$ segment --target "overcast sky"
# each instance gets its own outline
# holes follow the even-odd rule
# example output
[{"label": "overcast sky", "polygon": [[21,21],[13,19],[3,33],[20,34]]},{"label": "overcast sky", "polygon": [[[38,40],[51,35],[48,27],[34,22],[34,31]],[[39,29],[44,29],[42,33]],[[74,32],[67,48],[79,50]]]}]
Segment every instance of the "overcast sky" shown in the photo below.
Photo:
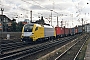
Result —
[{"label": "overcast sky", "polygon": [[[78,25],[76,24],[81,25],[81,18],[83,18],[85,22],[90,23],[89,19],[90,21],[89,15],[90,17],[90,0],[0,0],[0,8],[4,8],[4,15],[6,15],[10,18],[12,19],[18,16],[17,23],[18,21],[22,21],[26,18],[29,18],[30,20],[30,12],[32,9],[33,19],[32,17],[33,21],[36,20],[40,19],[37,17],[42,16],[44,16],[45,22],[50,24],[48,20],[51,20],[50,17],[51,19],[51,11],[49,10],[53,10],[52,12],[52,21],[53,21],[52,25],[54,26],[58,25],[56,24],[57,20],[57,17],[55,16],[58,16],[59,24],[60,27],[60,22],[63,21],[63,25],[66,25],[68,27],[72,27]],[[46,18],[48,19],[45,19]]]}]

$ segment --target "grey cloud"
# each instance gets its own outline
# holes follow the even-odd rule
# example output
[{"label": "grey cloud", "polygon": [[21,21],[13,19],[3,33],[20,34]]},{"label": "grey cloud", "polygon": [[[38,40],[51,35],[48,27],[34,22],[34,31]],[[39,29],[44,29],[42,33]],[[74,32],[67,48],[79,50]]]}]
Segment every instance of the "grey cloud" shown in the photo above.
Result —
[{"label": "grey cloud", "polygon": [[8,6],[1,5],[0,8],[3,8],[4,10],[4,12],[6,12],[10,11],[10,8],[12,7]]},{"label": "grey cloud", "polygon": [[60,4],[50,5],[46,5],[44,6],[45,8],[51,10],[49,9],[61,10],[65,10],[71,7],[72,5],[72,3],[58,3]]},{"label": "grey cloud", "polygon": [[39,10],[43,9],[44,8],[38,5],[33,5],[29,8]]},{"label": "grey cloud", "polygon": [[38,2],[36,1],[41,2],[45,2],[47,0],[24,0],[27,1],[33,1]]}]

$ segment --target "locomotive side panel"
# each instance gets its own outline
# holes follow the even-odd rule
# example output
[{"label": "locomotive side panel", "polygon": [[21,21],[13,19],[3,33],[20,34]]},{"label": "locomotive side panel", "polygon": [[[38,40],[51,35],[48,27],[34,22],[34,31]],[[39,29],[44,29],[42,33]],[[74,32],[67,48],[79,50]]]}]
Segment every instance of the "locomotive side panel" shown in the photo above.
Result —
[{"label": "locomotive side panel", "polygon": [[44,38],[44,27],[40,25],[35,24],[33,30],[33,35],[30,37],[33,38],[33,41],[36,41],[37,39]]},{"label": "locomotive side panel", "polygon": [[44,37],[48,37],[55,36],[55,30],[52,26],[48,26],[44,25]]}]

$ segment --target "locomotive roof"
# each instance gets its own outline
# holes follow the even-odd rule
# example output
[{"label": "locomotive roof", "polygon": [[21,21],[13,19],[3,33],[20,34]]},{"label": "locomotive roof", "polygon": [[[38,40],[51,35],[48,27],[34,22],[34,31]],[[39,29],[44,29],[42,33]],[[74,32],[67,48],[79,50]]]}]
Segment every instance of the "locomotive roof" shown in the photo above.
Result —
[{"label": "locomotive roof", "polygon": [[24,25],[34,25],[35,24],[37,26],[41,27],[42,26],[46,28],[53,28],[53,26],[46,25],[42,25],[34,23],[31,23],[27,24]]},{"label": "locomotive roof", "polygon": [[24,24],[27,25],[32,25],[33,26],[35,24],[37,26],[41,27],[41,25],[39,24],[33,23],[28,23],[30,24]]},{"label": "locomotive roof", "polygon": [[32,23],[28,24],[24,24],[27,25],[35,25]]},{"label": "locomotive roof", "polygon": [[39,24],[37,24],[35,25],[41,27],[41,25]]},{"label": "locomotive roof", "polygon": [[53,27],[48,25],[44,25],[45,28],[53,28]]}]

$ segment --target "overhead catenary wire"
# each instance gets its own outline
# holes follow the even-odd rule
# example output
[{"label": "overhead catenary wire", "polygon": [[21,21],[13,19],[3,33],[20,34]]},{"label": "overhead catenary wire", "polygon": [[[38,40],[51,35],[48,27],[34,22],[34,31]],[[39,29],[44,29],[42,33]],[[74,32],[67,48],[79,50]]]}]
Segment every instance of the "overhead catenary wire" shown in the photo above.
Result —
[{"label": "overhead catenary wire", "polygon": [[[42,5],[34,0],[31,0],[34,2],[38,4],[40,8],[42,8],[48,11],[49,11],[51,10],[46,7],[40,6]],[[29,4],[35,5],[35,4],[28,2],[24,0],[20,0]],[[54,11],[53,12],[58,14],[58,12],[57,12],[52,9],[50,9]]]},{"label": "overhead catenary wire", "polygon": [[[62,15],[64,14],[60,14],[54,10],[53,9],[49,9],[46,7],[44,7],[39,3],[34,0],[31,0],[36,3],[36,4],[31,3],[24,0],[21,1],[28,3],[29,4],[35,5],[38,4],[39,7],[48,11],[52,11],[58,15],[56,16],[60,16],[61,19],[61,15],[64,16]],[[50,22],[48,19],[47,20]],[[53,2],[54,4],[54,1]],[[54,8],[54,7],[53,6],[53,8]],[[36,14],[35,13],[35,15],[36,15]]]},{"label": "overhead catenary wire", "polygon": [[[78,13],[76,17],[79,17],[77,21],[82,24],[82,22],[80,22],[80,19],[83,19],[81,18],[80,17],[81,11],[82,13],[83,8],[86,8],[81,6],[79,9],[79,2],[77,6],[75,4],[73,1],[73,0],[72,1],[74,4],[77,10],[76,13]],[[88,5],[88,2],[87,3]],[[86,13],[85,14],[86,16]]]},{"label": "overhead catenary wire", "polygon": [[[27,5],[29,6],[29,4],[34,5],[38,4],[39,7],[45,10],[50,11],[51,9],[48,9],[47,7],[45,7],[36,1],[34,0],[30,0],[33,1],[34,3],[25,0],[20,0],[28,4]],[[29,10],[29,9],[25,9],[24,7],[19,6],[19,8],[21,8],[22,10],[24,10],[24,11],[30,11],[31,9]],[[61,16],[61,14],[56,11],[52,9],[54,13],[56,13],[57,14],[57,16]],[[37,15],[37,14],[34,14],[34,15]],[[34,3],[36,3],[34,4]],[[51,1],[51,0],[50,0]],[[54,3],[54,2],[53,2]],[[50,12],[51,13],[51,12]],[[63,15],[62,15],[63,16]]]},{"label": "overhead catenary wire", "polygon": [[[33,0],[32,1],[38,4],[40,8],[42,8],[48,11],[52,11],[48,9],[48,8],[41,6],[41,4]],[[29,4],[36,5],[34,4],[33,4],[24,0],[21,1],[28,3]],[[53,12],[57,13],[56,12],[52,10]],[[48,19],[47,20],[50,22]],[[35,15],[36,15],[36,14],[35,13]],[[44,18],[45,18],[45,17],[44,16]]]}]

